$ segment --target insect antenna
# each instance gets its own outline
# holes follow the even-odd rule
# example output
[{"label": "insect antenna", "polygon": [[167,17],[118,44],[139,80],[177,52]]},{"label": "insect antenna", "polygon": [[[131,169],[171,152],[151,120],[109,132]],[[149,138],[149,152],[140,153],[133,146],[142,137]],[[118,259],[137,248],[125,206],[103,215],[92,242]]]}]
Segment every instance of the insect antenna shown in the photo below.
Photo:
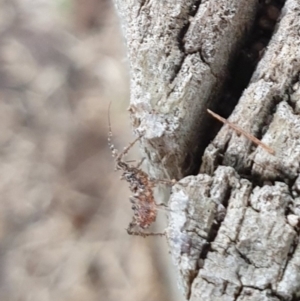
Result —
[{"label": "insect antenna", "polygon": [[108,145],[112,153],[112,155],[114,158],[118,155],[118,151],[114,146],[112,143],[112,136],[113,136],[112,132],[110,116],[111,101],[109,102],[108,113],[108,136],[107,141],[108,139]]},{"label": "insect antenna", "polygon": [[108,145],[111,151],[112,151],[112,155],[118,163],[124,157],[133,146],[142,136],[141,134],[133,141],[126,147],[125,147],[121,153],[119,153],[112,143],[112,135],[113,137],[112,130],[110,116],[111,101],[110,101],[108,109]]}]

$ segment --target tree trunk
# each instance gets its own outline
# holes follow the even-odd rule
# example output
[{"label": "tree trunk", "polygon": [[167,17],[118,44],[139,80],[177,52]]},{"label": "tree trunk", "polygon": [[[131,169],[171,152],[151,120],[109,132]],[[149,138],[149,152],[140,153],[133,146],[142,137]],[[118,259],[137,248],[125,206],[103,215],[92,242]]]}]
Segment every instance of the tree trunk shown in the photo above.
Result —
[{"label": "tree trunk", "polygon": [[[131,76],[131,94],[130,111],[134,131],[142,135],[141,147],[147,159],[150,175],[156,178],[174,178],[180,181],[173,187],[169,203],[170,210],[169,225],[166,232],[174,262],[178,269],[180,286],[186,298],[193,300],[296,300],[300,285],[300,248],[298,244],[300,205],[300,120],[298,115],[300,111],[300,6],[297,0],[259,2],[255,0],[160,1],[116,0],[116,5],[121,17],[128,50]],[[222,127],[210,144],[212,137],[218,126],[205,111],[209,107],[223,115],[230,115],[229,120],[261,140],[276,152],[272,155],[226,125]],[[200,166],[200,174],[195,175]]]}]

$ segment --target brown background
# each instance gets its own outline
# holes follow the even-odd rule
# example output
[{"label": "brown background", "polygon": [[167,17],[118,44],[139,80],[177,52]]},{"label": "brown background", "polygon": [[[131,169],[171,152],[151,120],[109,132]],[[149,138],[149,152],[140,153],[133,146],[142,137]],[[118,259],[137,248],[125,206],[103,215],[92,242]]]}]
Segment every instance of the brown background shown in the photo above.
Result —
[{"label": "brown background", "polygon": [[[84,300],[135,300],[180,300],[180,294],[174,284],[174,272],[170,268],[165,239],[130,237],[124,230],[132,218],[128,198],[130,193],[125,182],[119,180],[119,174],[114,173],[114,163],[107,146],[107,105],[112,101],[111,115],[115,144],[120,150],[132,140],[127,109],[129,98],[129,83],[126,58],[118,22],[111,1],[96,0],[6,0],[1,0],[0,5],[0,160],[0,299],[21,301]],[[132,151],[131,159],[138,159],[137,151]]]}]

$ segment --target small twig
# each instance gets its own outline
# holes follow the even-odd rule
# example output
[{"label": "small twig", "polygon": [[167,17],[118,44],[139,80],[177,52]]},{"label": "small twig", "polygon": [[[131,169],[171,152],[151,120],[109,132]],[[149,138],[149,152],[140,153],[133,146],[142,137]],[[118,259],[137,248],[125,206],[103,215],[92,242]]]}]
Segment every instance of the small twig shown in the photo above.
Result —
[{"label": "small twig", "polygon": [[227,125],[239,133],[243,135],[257,145],[260,146],[268,152],[273,155],[275,155],[275,151],[271,148],[262,142],[251,134],[242,129],[236,125],[230,122],[226,119],[208,109],[207,108],[208,113],[218,120]]}]

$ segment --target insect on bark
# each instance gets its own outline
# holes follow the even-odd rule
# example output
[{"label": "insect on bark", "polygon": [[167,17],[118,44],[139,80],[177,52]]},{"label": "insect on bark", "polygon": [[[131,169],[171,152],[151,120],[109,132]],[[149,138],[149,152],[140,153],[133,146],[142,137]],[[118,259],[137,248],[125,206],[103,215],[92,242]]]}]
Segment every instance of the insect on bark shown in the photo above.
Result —
[{"label": "insect on bark", "polygon": [[108,145],[112,153],[112,155],[115,160],[116,166],[115,170],[121,170],[122,174],[121,178],[126,180],[132,193],[130,200],[134,214],[132,221],[127,229],[128,234],[133,235],[138,235],[144,237],[154,235],[162,236],[166,233],[151,233],[143,232],[144,230],[149,228],[152,223],[156,220],[159,205],[155,203],[153,188],[156,186],[157,182],[173,183],[172,181],[164,180],[155,180],[149,177],[149,175],[140,168],[143,161],[142,160],[135,166],[124,160],[124,158],[137,141],[138,141],[143,137],[140,135],[121,152],[119,153],[112,143],[112,133],[110,117],[110,110],[111,102],[108,109],[108,125],[109,129],[108,134]]}]

